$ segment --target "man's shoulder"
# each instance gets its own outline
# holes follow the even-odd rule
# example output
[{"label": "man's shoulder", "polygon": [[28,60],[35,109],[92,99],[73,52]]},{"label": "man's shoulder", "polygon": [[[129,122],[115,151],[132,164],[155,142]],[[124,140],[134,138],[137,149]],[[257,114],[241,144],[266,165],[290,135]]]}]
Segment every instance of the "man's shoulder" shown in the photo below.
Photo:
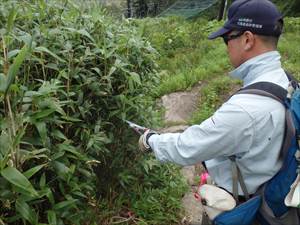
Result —
[{"label": "man's shoulder", "polygon": [[271,112],[280,110],[280,111],[284,112],[284,107],[280,102],[269,97],[259,95],[255,94],[236,94],[231,97],[228,101],[223,104],[223,110],[230,110],[234,109],[239,111],[244,112],[254,117],[258,114],[266,113],[266,114]]}]

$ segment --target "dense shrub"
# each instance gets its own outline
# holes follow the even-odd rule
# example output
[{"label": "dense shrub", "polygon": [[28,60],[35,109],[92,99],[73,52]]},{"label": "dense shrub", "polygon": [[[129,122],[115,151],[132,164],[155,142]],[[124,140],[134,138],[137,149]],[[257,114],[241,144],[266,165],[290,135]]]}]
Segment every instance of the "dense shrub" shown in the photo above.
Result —
[{"label": "dense shrub", "polygon": [[[172,200],[168,207],[170,216],[180,207],[173,197],[179,199],[184,188],[179,178],[171,175],[177,171],[171,166],[152,165],[152,159],[142,157],[136,150],[136,139],[123,120],[128,119],[148,125],[153,122],[155,115],[149,95],[158,82],[155,59],[158,54],[129,22],[119,22],[107,16],[97,4],[78,5],[71,1],[23,1],[3,0],[0,5],[0,82],[0,124],[1,128],[0,141],[0,223],[15,224],[76,224],[107,223],[117,209],[133,210],[140,205],[134,217],[143,217],[153,205],[157,206],[156,212],[162,212],[157,194],[151,195],[157,189],[165,190],[163,201],[168,201],[169,194]],[[142,206],[144,193],[153,201]],[[157,224],[169,224],[168,213]],[[169,188],[172,183],[178,185],[176,190]]]}]

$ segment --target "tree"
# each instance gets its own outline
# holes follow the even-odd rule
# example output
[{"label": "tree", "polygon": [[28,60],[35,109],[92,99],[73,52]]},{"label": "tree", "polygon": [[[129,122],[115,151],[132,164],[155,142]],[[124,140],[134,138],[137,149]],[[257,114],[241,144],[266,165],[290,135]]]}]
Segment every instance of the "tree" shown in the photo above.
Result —
[{"label": "tree", "polygon": [[226,0],[221,0],[221,1],[218,17],[218,21],[222,20],[224,15],[225,10],[225,6]]},{"label": "tree", "polygon": [[141,18],[149,16],[156,16],[176,1],[177,0],[127,0],[127,17],[136,17]]},{"label": "tree", "polygon": [[136,9],[136,16],[140,18],[146,17],[148,14],[148,1],[146,0],[136,0],[138,1],[134,1],[133,5]]},{"label": "tree", "polygon": [[131,18],[132,16],[132,5],[130,4],[132,4],[131,0],[127,0],[127,18]]}]

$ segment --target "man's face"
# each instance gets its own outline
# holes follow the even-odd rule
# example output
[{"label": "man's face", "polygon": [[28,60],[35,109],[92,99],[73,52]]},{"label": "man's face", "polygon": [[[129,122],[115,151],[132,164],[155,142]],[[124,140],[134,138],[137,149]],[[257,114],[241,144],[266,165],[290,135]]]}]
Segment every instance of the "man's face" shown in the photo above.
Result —
[{"label": "man's face", "polygon": [[227,50],[230,61],[232,65],[236,68],[242,64],[243,62],[243,54],[244,48],[242,40],[242,37],[244,33],[239,31],[231,31],[223,37],[224,41],[227,46]]}]

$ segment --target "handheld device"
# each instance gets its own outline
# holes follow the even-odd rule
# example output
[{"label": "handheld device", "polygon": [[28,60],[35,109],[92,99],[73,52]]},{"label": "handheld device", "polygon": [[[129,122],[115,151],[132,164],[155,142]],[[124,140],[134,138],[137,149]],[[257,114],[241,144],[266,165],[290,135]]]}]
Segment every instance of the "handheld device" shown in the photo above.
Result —
[{"label": "handheld device", "polygon": [[138,125],[130,121],[126,120],[125,121],[129,126],[130,127],[136,132],[141,135],[147,130],[148,130],[148,128]]}]

